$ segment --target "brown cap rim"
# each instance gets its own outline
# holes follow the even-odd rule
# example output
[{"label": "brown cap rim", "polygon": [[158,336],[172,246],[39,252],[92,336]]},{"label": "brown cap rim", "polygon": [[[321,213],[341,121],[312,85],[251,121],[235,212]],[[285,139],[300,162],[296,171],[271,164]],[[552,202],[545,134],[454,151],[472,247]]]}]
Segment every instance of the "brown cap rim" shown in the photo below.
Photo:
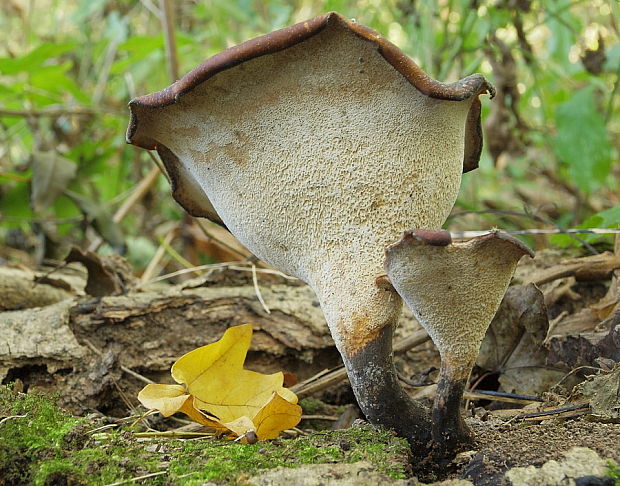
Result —
[{"label": "brown cap rim", "polygon": [[[412,244],[435,246],[449,246],[452,242],[451,234],[445,230],[431,230],[417,229],[405,232],[402,238],[397,242],[391,245],[386,249],[386,253],[390,253],[397,248],[408,246]],[[534,252],[528,246],[512,235],[497,230],[493,230],[488,233],[466,241],[478,244],[483,244],[495,239],[499,239],[510,243],[524,255],[528,255],[534,258]]]},{"label": "brown cap rim", "polygon": [[[177,81],[163,90],[136,98],[130,101],[131,118],[126,137],[128,143],[134,144],[146,149],[155,149],[155,146],[145,141],[139,142],[133,140],[138,124],[137,116],[133,108],[137,106],[145,108],[161,108],[177,102],[180,97],[218,73],[255,58],[280,51],[297,44],[319,33],[331,22],[338,22],[359,37],[376,45],[379,53],[419,91],[432,98],[453,101],[461,101],[486,92],[494,97],[495,89],[481,74],[474,74],[454,83],[446,84],[437,81],[430,77],[412,60],[397,47],[372,29],[345,18],[336,12],[331,12],[247,41],[223,51],[208,59]],[[477,160],[465,161],[464,171],[473,170],[477,165]],[[479,112],[472,114],[474,125],[479,124]],[[475,148],[473,158],[478,159],[480,146]]]}]

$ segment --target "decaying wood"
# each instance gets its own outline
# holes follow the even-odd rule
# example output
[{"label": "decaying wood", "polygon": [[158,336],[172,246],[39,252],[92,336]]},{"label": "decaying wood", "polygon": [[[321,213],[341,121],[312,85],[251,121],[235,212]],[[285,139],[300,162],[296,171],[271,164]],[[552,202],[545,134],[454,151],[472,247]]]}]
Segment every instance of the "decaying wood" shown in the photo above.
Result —
[{"label": "decaying wood", "polygon": [[[0,380],[24,379],[25,386],[49,389],[69,397],[68,404],[98,408],[102,402],[120,402],[118,395],[134,396],[146,378],[159,382],[170,380],[169,366],[184,353],[220,338],[226,328],[248,322],[253,324],[255,333],[247,364],[248,368],[264,372],[287,371],[299,380],[293,388],[300,396],[317,395],[328,387],[346,381],[346,374],[328,331],[319,304],[311,290],[300,282],[260,270],[253,275],[250,266],[208,269],[200,278],[175,286],[158,284],[136,289],[127,294],[95,298],[85,295],[86,274],[82,268],[73,264],[51,272],[0,266],[0,310],[13,309],[0,315]],[[614,270],[606,296],[593,304],[582,306],[580,288],[575,275],[604,273],[577,271],[589,262],[607,269],[616,265],[608,254],[568,261],[545,269],[523,272],[535,279],[555,277],[542,286],[544,300],[518,297],[519,289],[512,287],[488,338],[494,338],[490,346],[484,344],[479,366],[496,371],[508,390],[514,388],[511,372],[521,380],[527,378],[536,393],[559,380],[540,379],[541,367],[560,369],[561,376],[578,366],[597,366],[601,357],[620,362],[620,334],[617,285],[619,269]],[[407,311],[393,347],[396,355],[429,339]],[[546,334],[543,304],[560,305],[562,300],[577,302],[577,310],[561,311]],[[512,345],[508,335],[503,347],[498,344],[498,325],[517,332]],[[433,396],[432,385],[409,391],[418,398]],[[529,368],[535,356],[538,371]],[[530,343],[524,338],[529,334],[537,338]],[[574,275],[554,278],[566,273],[568,267]],[[474,391],[465,398],[480,399]],[[596,284],[603,289],[607,282]],[[572,301],[577,294],[581,301]],[[496,356],[505,347],[506,353]],[[259,292],[265,305],[258,300]]]},{"label": "decaying wood", "polygon": [[65,275],[61,278],[53,276],[46,276],[46,271],[34,271],[27,268],[22,268],[6,266],[0,266],[0,311],[15,310],[45,306],[73,297],[79,287],[84,288],[85,276]]},{"label": "decaying wood", "polygon": [[579,281],[588,281],[608,279],[613,271],[620,268],[620,256],[608,252],[602,254],[589,256],[576,259],[567,260],[549,268],[534,272],[530,277],[525,280],[525,283],[532,283],[537,285],[541,285],[557,279],[566,277],[573,276]]},{"label": "decaying wood", "polygon": [[[329,333],[320,307],[312,290],[299,282],[262,274],[257,274],[257,282],[269,314],[264,309],[257,296],[251,273],[221,269],[211,273],[206,282],[196,279],[177,286],[161,286],[161,289],[97,298],[86,296],[69,298],[53,305],[40,308],[0,313],[0,328],[4,331],[0,337],[0,380],[20,378],[33,387],[52,387],[72,403],[95,404],[105,395],[118,395],[117,385],[129,396],[135,396],[135,392],[142,384],[128,369],[155,381],[170,380],[169,371],[171,364],[188,351],[218,340],[228,327],[251,322],[255,332],[246,364],[248,368],[263,372],[287,371],[302,380],[325,368],[334,368],[342,363]],[[418,328],[413,318],[409,315],[400,322],[406,334]],[[97,376],[98,386],[88,388],[86,383],[90,377]],[[93,393],[96,397],[84,397],[86,392]]]},{"label": "decaying wood", "polygon": [[0,328],[2,332],[0,336],[0,382],[14,366],[45,366],[51,374],[60,369],[70,368],[72,364],[85,357],[86,351],[77,341],[69,326],[70,319],[71,299],[42,307],[17,311],[11,311],[0,313]]}]

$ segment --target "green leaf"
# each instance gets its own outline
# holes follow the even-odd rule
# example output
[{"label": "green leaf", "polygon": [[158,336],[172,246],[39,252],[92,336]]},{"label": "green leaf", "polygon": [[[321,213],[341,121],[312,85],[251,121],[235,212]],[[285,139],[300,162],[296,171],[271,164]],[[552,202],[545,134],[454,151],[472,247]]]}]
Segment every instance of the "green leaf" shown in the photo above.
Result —
[{"label": "green leaf", "polygon": [[588,87],[577,91],[571,99],[558,105],[556,112],[557,135],[553,140],[553,148],[559,159],[567,165],[570,178],[584,193],[589,194],[603,184],[608,176],[612,165],[611,145],[608,139],[604,117],[598,110],[593,94],[593,87]]},{"label": "green leaf", "polygon": [[[620,227],[620,206],[616,206],[609,209],[602,211],[590,216],[581,224],[575,228],[607,228]],[[559,247],[579,246],[581,244],[578,241],[565,234],[551,235],[550,242]],[[577,236],[588,243],[593,244],[610,239],[609,235],[583,234]]]},{"label": "green leaf", "polygon": [[7,75],[11,75],[23,72],[37,72],[42,65],[50,60],[75,48],[76,44],[72,42],[66,43],[45,43],[32,50],[31,52],[21,57],[15,58],[0,58],[0,73]]},{"label": "green leaf", "polygon": [[164,48],[164,43],[163,36],[160,35],[156,36],[133,36],[118,46],[119,58],[112,65],[110,73],[113,75],[118,75],[134,68],[137,63],[145,60],[154,61],[149,57],[155,53],[160,55]]},{"label": "green leaf", "polygon": [[[29,187],[27,183],[23,183],[13,184],[3,183],[3,190],[0,194],[0,213],[3,217],[29,219],[33,217],[30,207],[28,203],[29,199]],[[4,219],[1,224],[5,224]]]},{"label": "green leaf", "polygon": [[602,211],[593,215],[586,219],[581,227],[588,228],[609,228],[615,226],[620,225],[620,206],[615,206],[615,207]]},{"label": "green leaf", "polygon": [[605,63],[605,69],[608,71],[614,71],[620,69],[620,43],[616,43],[611,47],[607,50],[606,55],[607,59]]},{"label": "green leaf", "polygon": [[49,66],[43,66],[30,76],[31,86],[39,89],[41,94],[45,92],[49,93],[50,99],[58,101],[64,101],[64,94],[69,93],[77,100],[84,104],[88,104],[90,100],[88,96],[84,93],[70,76],[69,72],[73,63],[68,61],[61,64]]}]

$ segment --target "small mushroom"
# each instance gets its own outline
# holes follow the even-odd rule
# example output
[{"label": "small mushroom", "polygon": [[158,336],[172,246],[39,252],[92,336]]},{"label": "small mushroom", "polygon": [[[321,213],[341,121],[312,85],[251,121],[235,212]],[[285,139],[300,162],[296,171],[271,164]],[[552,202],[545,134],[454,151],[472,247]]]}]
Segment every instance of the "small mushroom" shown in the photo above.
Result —
[{"label": "small mushroom", "polygon": [[409,399],[399,385],[392,364],[391,335],[402,309],[402,300],[390,286],[378,287],[374,279],[383,273],[384,249],[410,228],[441,228],[458,194],[462,171],[476,169],[482,145],[479,94],[495,92],[481,75],[472,75],[449,85],[434,81],[398,48],[373,31],[335,13],[330,13],[246,42],[215,55],[165,90],[131,100],[127,142],[160,153],[176,200],[192,215],[205,217],[226,226],[251,252],[275,267],[308,283],[315,291],[346,366],[360,407],[371,422],[392,428],[419,447],[430,438],[430,417],[423,407]]},{"label": "small mushroom", "polygon": [[523,255],[533,256],[532,251],[518,240],[506,234],[495,232],[463,242],[452,243],[449,232],[441,230],[415,230],[406,232],[401,240],[387,249],[385,269],[391,284],[411,309],[415,316],[428,332],[440,352],[441,366],[436,398],[432,410],[433,431],[432,438],[439,453],[452,450],[470,439],[469,431],[460,414],[460,403],[467,380],[478,355],[481,343],[506,291],[518,262]]}]

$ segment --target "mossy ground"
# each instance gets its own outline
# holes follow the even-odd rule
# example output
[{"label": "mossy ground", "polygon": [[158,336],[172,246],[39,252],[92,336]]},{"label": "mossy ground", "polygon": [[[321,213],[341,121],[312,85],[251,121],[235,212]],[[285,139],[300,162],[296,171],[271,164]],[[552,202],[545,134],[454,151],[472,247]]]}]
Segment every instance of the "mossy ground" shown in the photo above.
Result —
[{"label": "mossy ground", "polygon": [[406,442],[385,431],[377,431],[367,426],[339,431],[317,432],[307,436],[248,445],[209,438],[192,440],[160,439],[138,440],[130,429],[116,430],[102,438],[100,434],[90,434],[99,424],[92,420],[73,417],[59,409],[51,398],[15,393],[6,387],[0,387],[0,486],[41,485],[104,485],[154,473],[163,473],[139,481],[144,485],[197,485],[213,479],[223,483],[236,483],[237,479],[259,470],[281,466],[294,467],[305,464],[330,463],[348,463],[364,460],[375,464],[377,469],[395,478],[406,478],[408,465],[408,448]]},{"label": "mossy ground", "polygon": [[608,471],[607,476],[611,478],[615,481],[615,486],[620,486],[620,464],[617,463],[609,459],[608,464]]}]

